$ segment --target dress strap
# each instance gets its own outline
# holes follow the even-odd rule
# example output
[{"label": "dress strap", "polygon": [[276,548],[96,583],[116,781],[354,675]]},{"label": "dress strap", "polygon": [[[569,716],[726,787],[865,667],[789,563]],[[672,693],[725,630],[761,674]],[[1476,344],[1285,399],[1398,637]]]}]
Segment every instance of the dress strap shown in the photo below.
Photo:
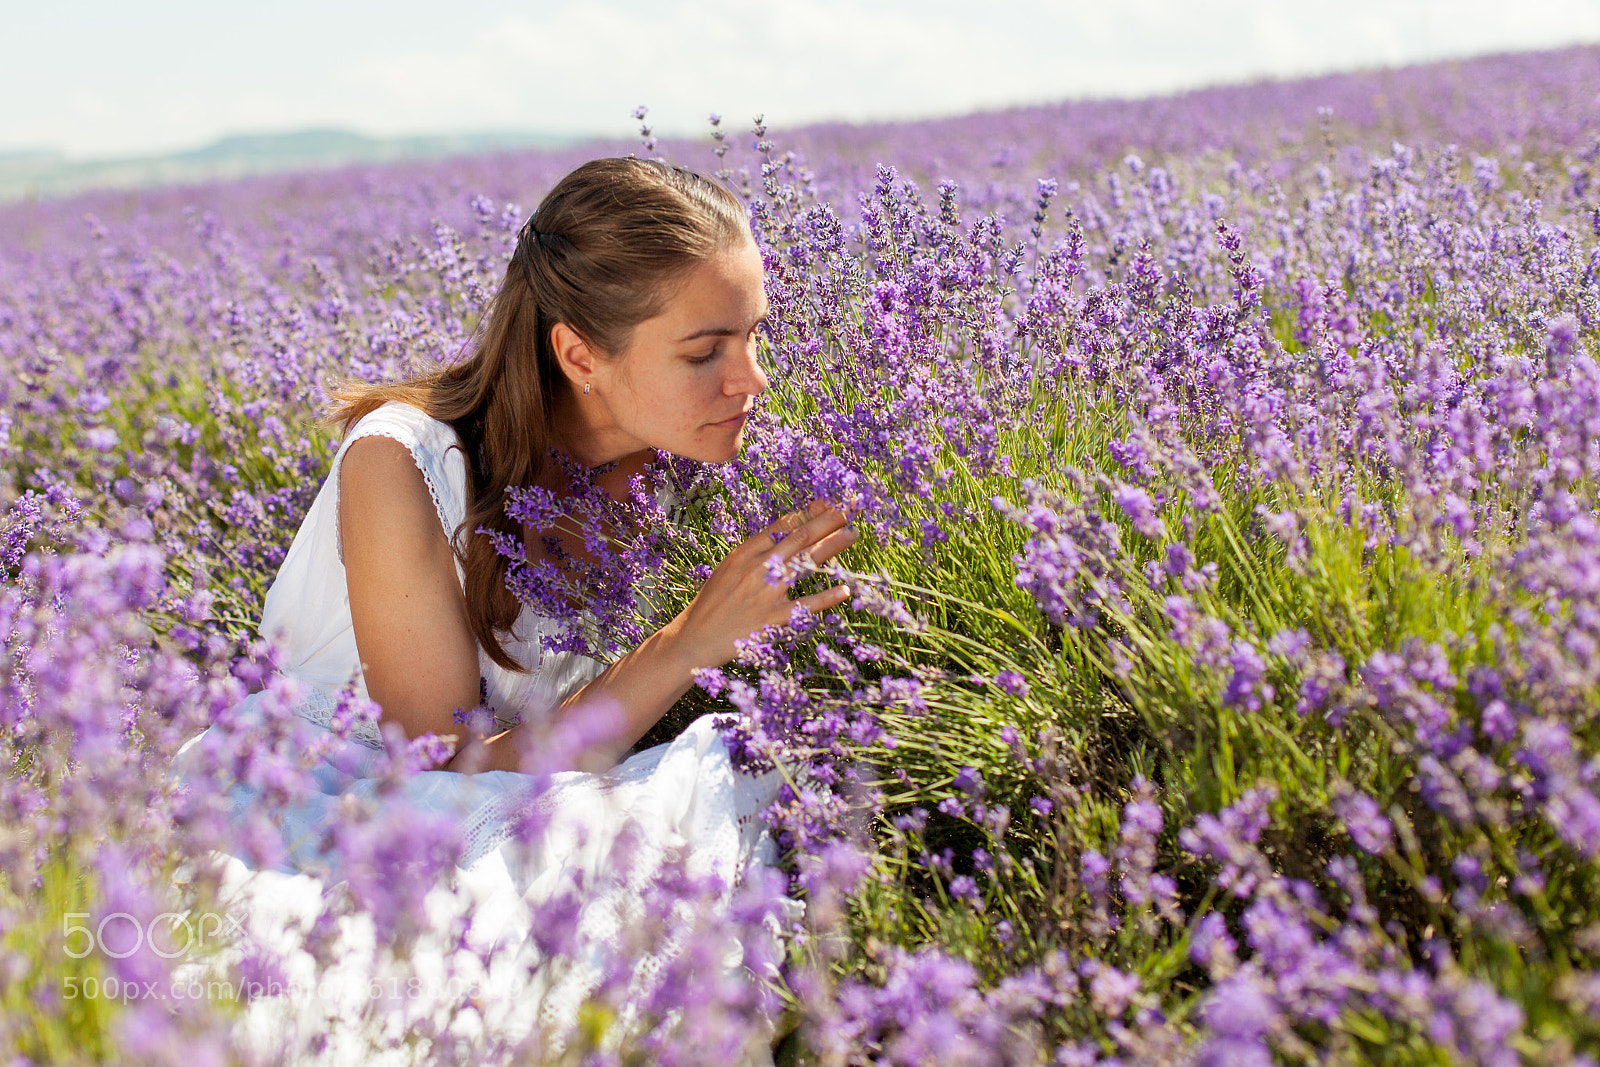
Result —
[{"label": "dress strap", "polygon": [[[336,453],[328,480],[337,501],[337,478],[343,456],[354,442],[364,437],[381,436],[396,440],[406,447],[424,478],[447,538],[453,539],[466,517],[467,477],[464,451],[453,428],[406,403],[391,401],[361,418],[345,437]],[[342,545],[335,521],[335,543],[342,563]]]}]

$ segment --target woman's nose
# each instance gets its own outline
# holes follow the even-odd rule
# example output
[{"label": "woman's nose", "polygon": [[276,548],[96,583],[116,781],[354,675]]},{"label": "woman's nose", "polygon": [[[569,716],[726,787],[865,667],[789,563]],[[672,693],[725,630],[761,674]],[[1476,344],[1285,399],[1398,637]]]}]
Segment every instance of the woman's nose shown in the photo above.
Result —
[{"label": "woman's nose", "polygon": [[725,392],[729,395],[758,395],[768,387],[770,381],[760,365],[758,357],[758,347],[753,338],[746,348],[744,356],[736,362],[736,368],[725,383]]}]

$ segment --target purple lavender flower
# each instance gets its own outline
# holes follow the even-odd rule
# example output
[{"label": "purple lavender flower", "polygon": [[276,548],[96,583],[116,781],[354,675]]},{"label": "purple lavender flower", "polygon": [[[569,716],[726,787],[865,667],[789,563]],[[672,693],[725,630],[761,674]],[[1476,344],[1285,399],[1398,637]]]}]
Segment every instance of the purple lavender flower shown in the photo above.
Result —
[{"label": "purple lavender flower", "polygon": [[1577,350],[1578,322],[1574,316],[1567,314],[1553,319],[1548,326],[1547,345],[1550,354],[1559,357],[1569,357]]},{"label": "purple lavender flower", "polygon": [[1121,550],[1118,528],[1097,514],[1055,498],[1037,486],[1027,485],[1030,504],[1026,509],[1014,507],[998,497],[993,501],[995,509],[1031,531],[1023,553],[1013,558],[1017,566],[1016,585],[1033,594],[1043,612],[1054,622],[1079,627],[1091,626],[1098,618],[1103,607],[1121,604],[1121,588],[1116,578],[1116,562]]},{"label": "purple lavender flower", "polygon": [[1379,855],[1390,849],[1392,838],[1392,826],[1380,807],[1371,797],[1363,793],[1350,791],[1335,800],[1334,807],[1351,838],[1360,848],[1373,855]]},{"label": "purple lavender flower", "polygon": [[1021,698],[1027,696],[1030,691],[1030,686],[1026,678],[1020,673],[1013,671],[1001,671],[994,676],[994,684],[1010,695]]},{"label": "purple lavender flower", "polygon": [[1141,488],[1120,483],[1113,491],[1113,498],[1118,507],[1127,515],[1135,531],[1146,537],[1159,538],[1162,534],[1163,530],[1154,502],[1147,491]]},{"label": "purple lavender flower", "polygon": [[1267,806],[1276,796],[1276,789],[1258,788],[1247,791],[1238,802],[1215,815],[1201,814],[1192,825],[1180,831],[1179,839],[1185,849],[1194,855],[1209,859],[1222,865],[1216,884],[1240,897],[1250,896],[1263,881],[1271,877],[1270,867],[1255,846],[1267,824]]},{"label": "purple lavender flower", "polygon": [[1273,686],[1264,683],[1266,664],[1253,642],[1237,639],[1233,643],[1227,659],[1231,672],[1223,694],[1223,702],[1229,706],[1240,707],[1247,711],[1259,711],[1265,701],[1270,701],[1274,695]]},{"label": "purple lavender flower", "polygon": [[1224,918],[1216,912],[1208,912],[1198,922],[1190,942],[1189,955],[1191,960],[1214,974],[1220,971],[1232,970],[1237,944],[1229,934]]},{"label": "purple lavender flower", "polygon": [[1218,985],[1207,998],[1203,1009],[1204,1019],[1212,1034],[1203,1045],[1195,1062],[1207,1065],[1267,1065],[1274,1062],[1271,1050],[1265,1039],[1277,1017],[1271,1001],[1247,978],[1235,977]]}]

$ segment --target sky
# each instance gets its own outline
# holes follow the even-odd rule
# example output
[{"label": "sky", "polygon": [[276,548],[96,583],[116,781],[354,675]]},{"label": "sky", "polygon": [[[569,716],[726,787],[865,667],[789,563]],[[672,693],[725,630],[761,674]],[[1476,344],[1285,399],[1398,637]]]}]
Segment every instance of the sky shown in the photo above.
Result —
[{"label": "sky", "polygon": [[662,133],[698,133],[713,110],[742,127],[759,111],[776,130],[822,119],[864,120],[921,117],[1077,97],[1146,95],[1196,86],[1600,41],[1600,0],[820,0],[383,0],[277,0],[250,4],[227,0],[0,0],[0,151],[59,150],[79,159],[154,154],[198,146],[224,135],[334,127],[377,136],[509,131],[630,136],[632,108],[645,103]]}]

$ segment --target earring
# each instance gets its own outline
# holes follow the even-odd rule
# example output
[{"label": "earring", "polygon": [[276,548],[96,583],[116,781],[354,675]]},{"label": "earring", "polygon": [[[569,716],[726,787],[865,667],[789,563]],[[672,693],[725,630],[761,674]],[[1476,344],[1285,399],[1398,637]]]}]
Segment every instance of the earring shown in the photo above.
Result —
[{"label": "earring", "polygon": [[588,395],[590,391],[590,383],[586,382],[583,388],[583,394]]}]

